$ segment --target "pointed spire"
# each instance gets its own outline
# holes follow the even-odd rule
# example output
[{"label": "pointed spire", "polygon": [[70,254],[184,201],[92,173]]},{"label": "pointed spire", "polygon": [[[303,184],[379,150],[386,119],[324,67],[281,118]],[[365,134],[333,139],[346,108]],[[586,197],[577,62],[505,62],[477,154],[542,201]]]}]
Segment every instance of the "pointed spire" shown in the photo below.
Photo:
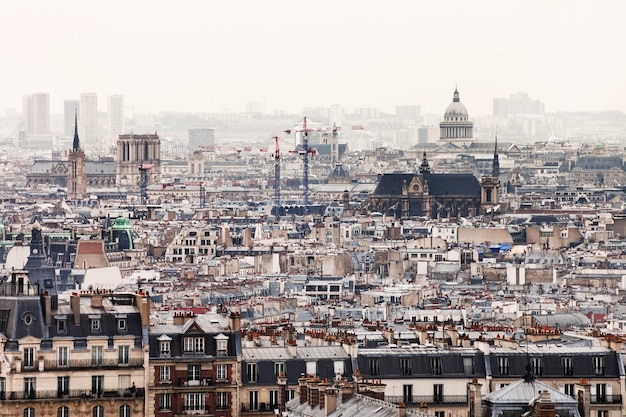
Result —
[{"label": "pointed spire", "polygon": [[79,149],[80,146],[79,141],[78,129],[77,118],[77,111],[75,108],[75,130],[74,134],[73,145],[72,149],[75,151]]},{"label": "pointed spire", "polygon": [[429,163],[428,163],[426,155],[426,153],[424,150],[422,161],[420,167],[420,173],[423,174],[428,174],[430,171]]},{"label": "pointed spire", "polygon": [[499,177],[500,173],[499,158],[498,151],[497,136],[497,132],[496,134],[495,141],[494,154],[492,166],[492,177]]}]

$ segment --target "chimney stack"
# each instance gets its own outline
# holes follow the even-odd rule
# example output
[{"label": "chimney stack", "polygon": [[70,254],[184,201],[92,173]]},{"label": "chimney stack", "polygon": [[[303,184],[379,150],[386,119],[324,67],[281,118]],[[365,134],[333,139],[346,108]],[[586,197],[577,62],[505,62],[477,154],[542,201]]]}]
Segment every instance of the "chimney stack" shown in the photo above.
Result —
[{"label": "chimney stack", "polygon": [[[327,416],[332,413],[336,411],[337,405],[337,390],[333,387],[326,387],[324,393],[324,407],[325,415]],[[404,417],[403,415],[399,417]]]},{"label": "chimney stack", "polygon": [[46,291],[42,297],[45,322],[46,325],[49,326],[52,324],[52,298],[47,291]]},{"label": "chimney stack", "polygon": [[300,393],[299,391],[300,404],[302,404],[307,403],[308,399],[308,392],[307,381],[304,374],[301,374],[301,376],[298,380],[299,388]]},{"label": "chimney stack", "polygon": [[469,412],[468,417],[482,417],[482,401],[481,390],[482,384],[478,383],[477,378],[473,378],[469,384],[468,382],[469,396]]},{"label": "chimney stack", "polygon": [[231,312],[231,313],[229,317],[229,326],[230,330],[235,331],[240,331],[241,329],[241,320],[240,313],[238,312]]},{"label": "chimney stack", "polygon": [[73,292],[70,298],[70,306],[73,312],[74,318],[74,324],[77,326],[81,325],[80,324],[80,297],[77,292]]},{"label": "chimney stack", "polygon": [[552,400],[548,391],[544,390],[539,392],[539,397],[535,404],[536,416],[539,417],[555,417],[556,415],[555,404],[553,400]]}]

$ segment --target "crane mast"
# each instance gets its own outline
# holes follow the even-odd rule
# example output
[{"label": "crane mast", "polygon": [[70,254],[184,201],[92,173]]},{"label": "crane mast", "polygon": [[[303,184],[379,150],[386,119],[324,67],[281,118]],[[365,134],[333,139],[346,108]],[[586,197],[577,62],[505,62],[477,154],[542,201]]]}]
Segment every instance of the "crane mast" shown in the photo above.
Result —
[{"label": "crane mast", "polygon": [[304,117],[303,122],[303,136],[302,140],[303,148],[303,170],[304,202],[304,215],[307,215],[309,211],[309,148],[307,123],[307,119],[308,118]]},{"label": "crane mast", "polygon": [[281,179],[280,166],[280,157],[279,140],[278,136],[274,136],[275,142],[274,165],[274,213],[278,221],[280,214],[280,183]]}]

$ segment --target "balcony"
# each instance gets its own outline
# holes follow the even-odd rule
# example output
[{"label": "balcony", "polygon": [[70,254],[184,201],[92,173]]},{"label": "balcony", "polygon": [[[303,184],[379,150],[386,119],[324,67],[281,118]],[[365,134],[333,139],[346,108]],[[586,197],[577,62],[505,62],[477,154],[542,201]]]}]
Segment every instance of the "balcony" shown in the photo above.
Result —
[{"label": "balcony", "polygon": [[21,391],[0,392],[0,401],[39,400],[62,399],[74,399],[97,398],[143,398],[145,394],[144,388],[136,388],[134,391],[130,389],[122,390],[104,391],[100,393],[93,393],[89,390],[75,390],[63,391],[55,390]]},{"label": "balcony", "polygon": [[467,395],[450,395],[438,396],[431,395],[427,396],[413,396],[409,397],[403,396],[386,396],[385,401],[397,404],[404,402],[406,406],[416,407],[424,404],[428,405],[439,404],[467,404],[468,400]]},{"label": "balcony", "polygon": [[74,359],[66,361],[65,364],[61,364],[56,360],[46,360],[44,363],[45,370],[72,369],[97,368],[124,368],[143,367],[144,362],[142,358],[132,358],[126,363],[121,363],[116,359],[104,359],[98,362],[95,362],[90,359]]},{"label": "balcony", "polygon": [[173,415],[176,417],[186,417],[191,415],[201,417],[212,417],[215,415],[210,412],[209,406],[183,406],[180,412]]},{"label": "balcony", "polygon": [[621,404],[622,402],[622,396],[618,394],[614,394],[616,395],[591,395],[591,403],[594,404]]}]

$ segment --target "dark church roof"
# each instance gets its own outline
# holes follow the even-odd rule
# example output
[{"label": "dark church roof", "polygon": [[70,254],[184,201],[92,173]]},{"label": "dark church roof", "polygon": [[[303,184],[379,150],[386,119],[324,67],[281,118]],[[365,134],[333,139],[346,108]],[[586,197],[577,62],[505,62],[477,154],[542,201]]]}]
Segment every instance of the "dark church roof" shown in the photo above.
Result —
[{"label": "dark church roof", "polygon": [[471,174],[432,174],[431,172],[428,176],[429,195],[480,195],[481,191],[481,187],[477,178]]},{"label": "dark church roof", "polygon": [[[479,196],[481,192],[480,184],[477,178],[471,174],[447,174],[432,173],[424,175],[419,174],[422,183],[427,182],[430,195],[436,195],[440,196],[451,195],[466,195]],[[375,195],[401,195],[403,183],[409,184],[417,174],[409,174],[393,173],[391,174],[385,174],[381,177],[377,186],[373,193]]]}]

